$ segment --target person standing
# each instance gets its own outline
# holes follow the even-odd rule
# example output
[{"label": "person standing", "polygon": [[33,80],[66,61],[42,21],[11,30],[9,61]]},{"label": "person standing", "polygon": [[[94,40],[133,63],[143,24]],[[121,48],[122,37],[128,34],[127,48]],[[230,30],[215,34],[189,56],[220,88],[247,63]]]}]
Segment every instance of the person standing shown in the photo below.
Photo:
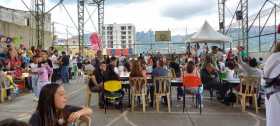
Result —
[{"label": "person standing", "polygon": [[272,80],[272,79],[276,80],[271,83],[268,82],[270,81],[266,81],[266,97],[265,101],[266,105],[266,126],[279,126],[280,120],[279,122],[280,112],[280,78],[279,80],[280,72],[280,44],[279,41],[276,45],[272,55],[268,58],[264,66],[264,78],[268,78],[268,80]]},{"label": "person standing", "polygon": [[62,52],[61,67],[61,75],[63,83],[69,83],[69,70],[68,72],[69,68],[69,55],[68,57],[64,51]]},{"label": "person standing", "polygon": [[[34,95],[34,100],[37,100],[39,96],[38,97],[37,88],[38,78],[38,74],[34,73],[31,72],[31,82]],[[30,65],[29,66],[30,70],[32,70],[38,68],[38,57],[33,57],[33,59]]]},{"label": "person standing", "polygon": [[51,80],[53,81],[51,82],[56,82],[58,80],[59,76],[59,71],[58,56],[58,52],[56,49],[50,59],[52,61],[53,67],[53,75]]},{"label": "person standing", "polygon": [[47,61],[44,61],[42,57],[39,57],[38,60],[39,64],[38,62],[38,68],[33,68],[31,71],[38,74],[37,88],[36,95],[38,98],[40,93],[40,92],[42,88],[43,87],[49,83],[49,75],[53,73],[51,72],[53,72],[51,67],[45,62]]},{"label": "person standing", "polygon": [[[44,50],[43,49],[40,53],[40,57],[44,58],[43,59],[43,62],[47,63],[50,68],[53,69],[53,65],[51,59],[50,61],[48,51]],[[52,75],[52,74],[51,72],[48,76],[48,77],[50,80],[48,81],[51,81]]]}]

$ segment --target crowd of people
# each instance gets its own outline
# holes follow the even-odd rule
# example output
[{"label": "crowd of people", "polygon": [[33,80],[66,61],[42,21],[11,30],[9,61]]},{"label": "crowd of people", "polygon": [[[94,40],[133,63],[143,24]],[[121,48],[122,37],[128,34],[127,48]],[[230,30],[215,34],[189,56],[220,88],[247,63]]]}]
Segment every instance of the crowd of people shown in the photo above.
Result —
[{"label": "crowd of people", "polygon": [[[220,82],[219,73],[224,72],[231,75],[226,76],[229,78],[234,78],[234,75],[241,73],[245,75],[255,75],[261,77],[263,76],[261,66],[263,66],[262,62],[257,60],[256,58],[251,58],[243,54],[244,49],[241,46],[239,52],[234,53],[231,49],[226,53],[224,52],[216,46],[212,47],[210,52],[206,43],[201,49],[198,44],[193,47],[184,55],[178,55],[174,54],[170,55],[164,55],[159,52],[155,55],[147,53],[148,54],[141,54],[137,57],[129,57],[122,55],[117,58],[113,56],[110,57],[106,56],[102,56],[101,51],[98,51],[96,57],[90,60],[86,59],[86,64],[84,65],[91,78],[89,82],[89,86],[92,91],[100,93],[100,98],[99,103],[101,107],[103,106],[102,99],[102,85],[105,81],[112,80],[120,80],[120,76],[124,73],[129,73],[129,78],[136,77],[142,77],[147,78],[147,76],[155,77],[162,76],[168,76],[174,73],[173,77],[182,78],[189,74],[193,75],[198,76],[201,80],[205,89],[210,91],[210,96],[213,97],[216,91],[217,97],[223,100],[228,88],[224,89],[226,87],[221,87]],[[178,86],[177,90],[178,94],[178,100],[181,100],[183,95],[183,88]],[[153,95],[153,87],[149,87],[150,94]],[[153,99],[153,96],[150,97]]]},{"label": "crowd of people", "polygon": [[[26,85],[25,85],[28,89],[33,91],[35,96],[34,100],[38,100],[41,88],[47,84],[51,82],[57,82],[61,77],[62,83],[68,84],[70,79],[72,78],[72,75],[76,75],[77,71],[78,61],[79,54],[74,55],[68,54],[67,56],[65,51],[59,52],[51,46],[48,50],[39,49],[31,46],[30,50],[22,45],[18,48],[17,48],[12,45],[8,45],[5,47],[1,47],[3,48],[1,53],[0,64],[1,72],[3,76],[9,75],[13,78],[14,82],[19,81],[26,81]],[[30,76],[23,78],[23,77],[23,73],[26,73]]]},{"label": "crowd of people", "polygon": [[[279,60],[277,56],[280,44],[276,45],[275,52],[268,60],[269,64],[264,65],[262,57],[258,58],[249,57],[243,47],[238,47],[236,53],[232,48],[226,52],[216,46],[212,46],[211,51],[206,43],[201,48],[199,44],[189,47],[189,51],[182,55],[178,55],[174,54],[164,55],[159,52],[156,54],[144,53],[136,57],[130,57],[122,55],[117,57],[113,56],[103,56],[101,51],[97,51],[95,57],[91,58],[83,56],[79,54],[72,55],[72,53],[60,52],[51,46],[48,50],[36,49],[32,46],[29,50],[22,45],[18,48],[9,45],[2,50],[0,61],[1,72],[11,76],[15,79],[20,79],[24,72],[29,73],[31,79],[27,79],[28,83],[27,87],[34,92],[36,102],[38,100],[38,106],[30,121],[31,125],[43,124],[50,126],[54,126],[57,124],[63,125],[67,122],[72,122],[81,116],[88,115],[92,113],[90,109],[71,106],[66,105],[66,101],[64,88],[60,85],[55,83],[61,80],[65,84],[69,84],[70,78],[75,78],[83,73],[89,76],[88,86],[91,91],[99,93],[99,104],[100,108],[104,108],[103,89],[104,82],[111,80],[120,80],[120,76],[126,74],[130,77],[140,77],[149,78],[147,77],[172,76],[178,78],[183,78],[189,75],[199,78],[203,87],[202,89],[209,90],[211,98],[215,96],[221,101],[226,104],[230,101],[227,93],[228,87],[221,86],[220,80],[221,78],[221,73],[226,73],[226,79],[232,79],[237,78],[240,74],[245,75],[252,75],[261,78],[265,77],[270,78],[274,78],[278,75],[276,66]],[[271,103],[276,101],[275,94],[279,95],[278,90],[270,87],[272,91],[270,93],[270,102],[266,99],[268,104],[266,104],[268,108],[276,108],[276,103]],[[178,85],[177,90],[177,97],[180,101],[185,94],[182,87]],[[153,86],[148,86],[151,101],[153,101]],[[271,115],[274,110],[268,109],[268,118],[274,120],[275,115]]]}]

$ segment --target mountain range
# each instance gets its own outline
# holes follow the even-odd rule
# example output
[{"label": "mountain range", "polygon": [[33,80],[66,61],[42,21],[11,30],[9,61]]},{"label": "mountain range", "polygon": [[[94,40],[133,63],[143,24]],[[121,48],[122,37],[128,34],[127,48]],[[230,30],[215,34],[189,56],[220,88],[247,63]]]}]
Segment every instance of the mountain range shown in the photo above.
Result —
[{"label": "mountain range", "polygon": [[[275,40],[275,26],[266,26],[263,30],[261,35],[265,35],[259,38],[259,33],[262,29],[262,27],[255,26],[251,26],[253,27],[249,30],[249,51],[252,52],[265,51],[269,51],[272,45],[272,44]],[[154,52],[157,51],[162,50],[159,52],[168,53],[168,44],[163,42],[156,42],[155,39],[155,33],[152,31],[145,32],[141,31],[143,32],[137,32],[136,35],[136,52],[140,53],[150,51],[151,47],[152,47]],[[174,52],[178,53],[182,53],[185,52],[186,48],[185,40],[191,37],[194,33],[186,35],[173,35],[171,38],[172,41],[169,43],[174,43],[169,45],[170,49],[169,48],[169,53]],[[242,36],[241,29],[239,28],[231,28],[228,32],[227,36],[231,37],[232,41],[232,47],[236,47],[238,42],[238,40],[240,40]],[[226,47],[229,48],[230,44],[226,44]],[[260,38],[260,45],[262,46],[259,46],[259,40]],[[279,35],[277,35],[277,38],[279,38]],[[258,48],[261,47],[261,49]]]}]

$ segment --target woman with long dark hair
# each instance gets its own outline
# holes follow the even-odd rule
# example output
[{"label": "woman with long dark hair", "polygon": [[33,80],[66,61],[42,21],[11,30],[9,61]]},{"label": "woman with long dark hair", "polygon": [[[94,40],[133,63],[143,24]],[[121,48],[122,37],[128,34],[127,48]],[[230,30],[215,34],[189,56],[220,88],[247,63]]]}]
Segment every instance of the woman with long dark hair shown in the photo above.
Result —
[{"label": "woman with long dark hair", "polygon": [[55,83],[53,83],[43,87],[41,91],[38,103],[37,108],[35,112],[29,121],[30,126],[66,126],[69,124],[74,123],[78,118],[83,117],[90,116],[92,114],[92,110],[89,108],[83,108],[72,106],[67,105],[67,101],[64,88],[60,85]]},{"label": "woman with long dark hair", "polygon": [[132,63],[132,69],[130,75],[130,77],[146,77],[146,71],[142,69],[142,67],[139,61],[137,60],[133,60]]},{"label": "woman with long dark hair", "polygon": [[114,69],[116,67],[112,64],[110,64],[109,63],[108,68],[104,76],[104,82],[111,80],[120,80],[120,78],[118,74],[116,73]]}]

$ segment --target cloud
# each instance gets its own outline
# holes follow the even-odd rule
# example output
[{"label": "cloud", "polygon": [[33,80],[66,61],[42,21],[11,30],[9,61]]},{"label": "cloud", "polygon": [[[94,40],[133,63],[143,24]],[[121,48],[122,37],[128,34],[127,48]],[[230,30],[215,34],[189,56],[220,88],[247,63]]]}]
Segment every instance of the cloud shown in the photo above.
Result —
[{"label": "cloud", "polygon": [[192,1],[190,0],[184,1],[183,0],[181,1],[167,6],[162,9],[161,14],[163,16],[171,18],[178,20],[181,20],[190,18],[194,16],[206,14],[213,13],[215,13],[215,9],[217,8],[216,0],[202,0]]},{"label": "cloud", "polygon": [[105,3],[106,4],[110,4],[108,5],[113,4],[125,4],[138,3],[145,2],[149,0],[106,0]]},{"label": "cloud", "polygon": [[[149,0],[105,0],[105,4],[109,5],[118,4],[127,4],[136,3],[148,1]],[[63,3],[66,4],[76,4],[77,2],[77,0],[64,0]],[[60,1],[61,0],[50,0],[50,2],[56,3]],[[89,2],[94,1],[96,0],[88,0]]]}]

